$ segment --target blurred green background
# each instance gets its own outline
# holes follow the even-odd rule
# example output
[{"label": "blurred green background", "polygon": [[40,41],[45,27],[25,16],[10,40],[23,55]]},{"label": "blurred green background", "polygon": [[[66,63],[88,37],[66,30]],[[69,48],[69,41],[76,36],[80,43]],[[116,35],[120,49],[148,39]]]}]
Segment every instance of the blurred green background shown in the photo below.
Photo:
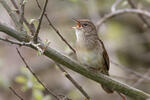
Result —
[{"label": "blurred green background", "polygon": [[[145,25],[137,15],[133,14],[124,14],[110,19],[104,24],[100,28],[98,31],[99,36],[104,42],[107,51],[111,60],[110,73],[111,77],[115,79],[123,82],[133,87],[140,89],[145,92],[150,93],[150,34],[150,28]],[[0,100],[15,100],[17,99],[11,92],[8,88],[10,86],[14,87],[17,92],[26,100],[56,100],[50,96],[45,92],[43,88],[25,68],[25,66],[22,61],[19,57],[16,51],[16,46],[11,44],[0,41]],[[75,25],[71,18],[91,19],[95,23],[100,20],[103,16],[111,12],[111,8],[116,0],[49,0],[47,9],[47,13],[51,21],[69,43],[74,47],[76,38],[74,32],[74,31],[71,27]],[[55,66],[54,62],[43,56],[37,56],[37,52],[29,48],[21,47],[20,50],[24,57],[27,61],[30,66],[34,71],[46,85],[49,89],[53,90],[56,94],[62,94],[74,100],[83,100],[84,98],[82,94],[73,86],[71,82],[67,80],[61,71]],[[93,100],[122,100],[117,94],[107,94],[101,89],[100,85],[70,70],[66,69],[73,77],[87,92]],[[50,42],[50,46],[60,52],[66,54],[71,51],[64,43],[51,27],[50,28],[47,21],[44,17],[41,28],[40,32],[40,36],[43,41],[48,39]],[[36,4],[35,0],[27,0],[25,7],[25,16],[28,21],[39,18],[41,12]],[[0,21],[12,27],[15,27],[11,19],[1,4],[0,7]],[[134,0],[134,2],[138,8],[150,11],[150,0]],[[119,9],[130,8],[130,6],[127,1],[128,0],[124,0],[116,7]],[[0,32],[0,37],[11,39],[12,38]],[[7,0],[8,3],[13,11],[14,9],[10,1],[11,0]],[[43,5],[45,0],[39,0],[41,5]],[[37,20],[33,23],[37,26]],[[19,4],[19,0],[15,0]],[[114,64],[114,62],[120,65]]]}]

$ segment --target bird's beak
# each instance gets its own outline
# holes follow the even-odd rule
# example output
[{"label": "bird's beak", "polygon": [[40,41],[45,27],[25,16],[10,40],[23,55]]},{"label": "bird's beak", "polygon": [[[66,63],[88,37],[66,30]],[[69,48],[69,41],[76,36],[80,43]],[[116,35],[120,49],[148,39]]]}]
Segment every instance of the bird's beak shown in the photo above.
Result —
[{"label": "bird's beak", "polygon": [[75,21],[77,25],[77,26],[71,28],[75,29],[78,29],[82,27],[81,23],[79,23],[81,22],[77,20],[73,18],[72,17],[73,21]]}]

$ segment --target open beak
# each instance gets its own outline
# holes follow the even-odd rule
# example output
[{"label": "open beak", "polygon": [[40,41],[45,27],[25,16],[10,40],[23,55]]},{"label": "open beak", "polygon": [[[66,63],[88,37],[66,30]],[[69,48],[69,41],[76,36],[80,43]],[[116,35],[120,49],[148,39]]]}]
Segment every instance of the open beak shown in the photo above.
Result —
[{"label": "open beak", "polygon": [[76,29],[83,27],[82,26],[80,22],[81,21],[75,20],[77,19],[72,18],[74,22],[75,21],[77,25],[77,26],[71,28]]}]

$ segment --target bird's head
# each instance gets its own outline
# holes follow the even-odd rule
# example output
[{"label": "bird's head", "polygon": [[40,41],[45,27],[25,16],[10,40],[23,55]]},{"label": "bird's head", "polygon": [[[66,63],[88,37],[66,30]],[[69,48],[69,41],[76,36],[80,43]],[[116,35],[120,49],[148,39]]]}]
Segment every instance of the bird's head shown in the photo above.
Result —
[{"label": "bird's head", "polygon": [[72,28],[74,28],[75,29],[76,33],[76,34],[80,34],[84,33],[84,35],[92,35],[98,33],[96,31],[96,27],[95,26],[90,20],[86,19],[81,19],[79,20],[73,19],[77,24],[77,26]]}]

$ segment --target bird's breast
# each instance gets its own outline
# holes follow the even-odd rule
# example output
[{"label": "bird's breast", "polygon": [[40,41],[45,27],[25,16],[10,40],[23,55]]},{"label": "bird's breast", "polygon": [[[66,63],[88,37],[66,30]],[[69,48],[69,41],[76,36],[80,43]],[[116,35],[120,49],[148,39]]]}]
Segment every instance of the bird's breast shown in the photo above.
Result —
[{"label": "bird's breast", "polygon": [[81,47],[77,49],[77,57],[80,63],[91,66],[92,67],[97,67],[102,66],[99,64],[102,64],[103,60],[102,53],[101,55],[100,51],[96,49],[88,50],[85,48],[81,48]]}]

